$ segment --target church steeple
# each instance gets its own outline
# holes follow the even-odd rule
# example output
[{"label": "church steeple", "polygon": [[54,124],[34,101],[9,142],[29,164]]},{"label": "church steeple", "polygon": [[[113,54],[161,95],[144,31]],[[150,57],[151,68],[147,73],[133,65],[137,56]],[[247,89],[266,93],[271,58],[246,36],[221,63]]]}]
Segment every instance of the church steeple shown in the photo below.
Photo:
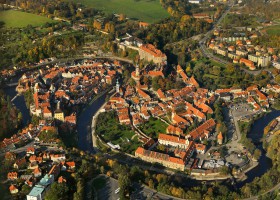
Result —
[{"label": "church steeple", "polygon": [[118,81],[118,80],[117,78],[116,85],[116,92],[119,93],[120,85]]}]

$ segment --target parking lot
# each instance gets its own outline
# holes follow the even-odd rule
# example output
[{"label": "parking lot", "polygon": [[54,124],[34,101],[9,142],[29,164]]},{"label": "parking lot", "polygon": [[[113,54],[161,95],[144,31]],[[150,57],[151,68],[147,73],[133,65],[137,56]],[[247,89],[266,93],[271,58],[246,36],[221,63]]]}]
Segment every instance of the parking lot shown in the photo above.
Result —
[{"label": "parking lot", "polygon": [[105,176],[98,176],[104,178],[106,181],[104,187],[102,184],[102,187],[97,190],[98,198],[98,199],[107,200],[117,200],[119,199],[119,195],[117,191],[119,189],[118,182],[116,179],[111,178],[104,175]]},{"label": "parking lot", "polygon": [[255,112],[249,104],[245,103],[241,103],[237,104],[234,104],[234,105],[230,107],[231,113],[233,116],[234,117],[238,118],[239,119],[243,117],[249,116],[253,114],[255,114]]},{"label": "parking lot", "polygon": [[231,152],[227,158],[226,156],[226,160],[228,163],[241,167],[239,166],[243,166],[246,161],[241,157],[241,155],[238,156],[238,153],[233,153]]}]

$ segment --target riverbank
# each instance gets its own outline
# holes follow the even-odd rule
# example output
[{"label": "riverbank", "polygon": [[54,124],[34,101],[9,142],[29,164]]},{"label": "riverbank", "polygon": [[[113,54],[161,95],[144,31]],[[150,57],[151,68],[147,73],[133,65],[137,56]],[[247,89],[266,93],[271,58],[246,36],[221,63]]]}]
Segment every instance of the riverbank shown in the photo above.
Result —
[{"label": "riverbank", "polygon": [[[98,152],[99,150],[97,143],[97,140],[102,141],[95,133],[97,120],[99,115],[102,111],[107,103],[108,102],[104,102],[102,105],[96,112],[93,116],[92,118],[91,129],[92,145],[95,152]],[[113,89],[108,93],[114,93],[110,95],[110,97],[115,95],[116,94],[114,89]],[[105,145],[104,142],[103,145]]]}]

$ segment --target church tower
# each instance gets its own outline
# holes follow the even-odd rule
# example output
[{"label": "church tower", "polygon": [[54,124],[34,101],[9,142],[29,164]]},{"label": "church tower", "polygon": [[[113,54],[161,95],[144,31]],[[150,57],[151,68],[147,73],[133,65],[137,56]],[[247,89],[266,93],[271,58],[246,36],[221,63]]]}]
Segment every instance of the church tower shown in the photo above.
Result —
[{"label": "church tower", "polygon": [[116,85],[116,92],[119,93],[120,89],[120,85],[118,81],[118,80],[117,78]]}]

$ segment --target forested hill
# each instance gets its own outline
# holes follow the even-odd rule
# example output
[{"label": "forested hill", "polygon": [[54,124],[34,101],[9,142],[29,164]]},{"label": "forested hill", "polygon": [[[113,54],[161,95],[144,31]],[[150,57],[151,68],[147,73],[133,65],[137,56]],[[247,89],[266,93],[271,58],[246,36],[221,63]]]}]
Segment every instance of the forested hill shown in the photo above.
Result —
[{"label": "forested hill", "polygon": [[0,140],[1,140],[6,137],[10,137],[12,134],[16,133],[16,130],[20,124],[22,119],[22,114],[17,110],[15,106],[13,106],[11,102],[9,97],[5,95],[3,91],[0,91],[0,135]]}]

